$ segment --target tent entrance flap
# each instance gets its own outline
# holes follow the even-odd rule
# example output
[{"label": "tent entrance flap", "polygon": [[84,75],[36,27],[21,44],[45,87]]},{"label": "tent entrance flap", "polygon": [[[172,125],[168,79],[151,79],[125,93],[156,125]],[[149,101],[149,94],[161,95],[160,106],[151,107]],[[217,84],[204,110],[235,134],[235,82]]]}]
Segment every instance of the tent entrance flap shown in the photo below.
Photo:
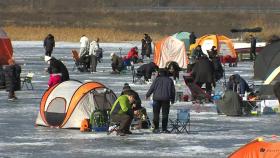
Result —
[{"label": "tent entrance flap", "polygon": [[64,119],[66,115],[66,100],[63,98],[62,98],[56,97],[58,98],[54,98],[49,105],[45,113],[46,120],[49,125],[52,126],[60,126],[63,122]]}]

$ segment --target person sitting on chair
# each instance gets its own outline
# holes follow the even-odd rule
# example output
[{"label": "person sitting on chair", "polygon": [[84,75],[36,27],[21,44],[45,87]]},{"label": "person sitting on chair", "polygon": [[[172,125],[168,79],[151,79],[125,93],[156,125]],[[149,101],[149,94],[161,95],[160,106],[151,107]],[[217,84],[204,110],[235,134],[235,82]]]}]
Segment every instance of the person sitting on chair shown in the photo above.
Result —
[{"label": "person sitting on chair", "polygon": [[235,75],[231,75],[229,78],[229,80],[227,84],[227,89],[230,90],[234,91],[243,96],[245,93],[245,91],[248,91],[249,93],[250,89],[248,83],[238,74],[233,74]]},{"label": "person sitting on chair", "polygon": [[147,80],[151,79],[152,73],[157,71],[158,70],[158,66],[153,62],[151,62],[149,63],[141,65],[138,69],[137,67],[137,75],[142,76],[144,76],[145,81],[149,81]]},{"label": "person sitting on chair", "polygon": [[134,92],[128,91],[127,90],[126,94],[119,96],[117,100],[114,103],[110,112],[111,117],[111,121],[114,122],[120,123],[120,127],[119,128],[118,133],[120,136],[124,136],[126,134],[132,134],[132,132],[130,130],[131,123],[133,118],[133,114],[132,105],[135,100],[133,93]]},{"label": "person sitting on chair", "polygon": [[123,69],[124,65],[123,67],[123,62],[122,58],[118,56],[114,53],[111,53],[111,59],[112,63],[111,64],[113,72],[111,73],[120,73]]}]

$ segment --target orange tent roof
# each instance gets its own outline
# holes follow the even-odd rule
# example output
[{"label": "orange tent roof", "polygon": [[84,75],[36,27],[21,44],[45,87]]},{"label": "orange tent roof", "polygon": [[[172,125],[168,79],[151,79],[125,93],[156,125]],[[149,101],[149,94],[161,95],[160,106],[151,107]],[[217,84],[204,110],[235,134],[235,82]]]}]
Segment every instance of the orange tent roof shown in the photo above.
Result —
[{"label": "orange tent roof", "polygon": [[228,158],[279,158],[280,156],[280,144],[279,140],[278,142],[271,141],[271,142],[262,141],[264,140],[261,138],[257,138],[259,139],[256,139],[243,146],[231,154]]},{"label": "orange tent roof", "polygon": [[233,58],[237,58],[237,54],[234,48],[234,46],[230,38],[227,37],[223,35],[213,34],[208,34],[203,36],[198,39],[197,40],[195,44],[191,45],[191,46],[190,50],[194,49],[197,45],[201,45],[202,46],[202,50],[207,56],[207,50],[210,50],[212,46],[216,46],[218,53],[221,56],[228,56],[228,55],[232,57]]}]

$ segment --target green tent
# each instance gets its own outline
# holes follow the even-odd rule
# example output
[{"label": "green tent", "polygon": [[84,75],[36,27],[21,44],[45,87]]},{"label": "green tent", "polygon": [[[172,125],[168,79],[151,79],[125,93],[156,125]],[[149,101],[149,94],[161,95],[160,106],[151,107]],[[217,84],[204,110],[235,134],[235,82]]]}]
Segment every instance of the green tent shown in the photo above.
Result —
[{"label": "green tent", "polygon": [[172,36],[184,42],[185,44],[186,51],[187,50],[189,50],[189,45],[190,47],[189,42],[189,37],[190,33],[188,32],[179,32],[177,33],[176,33],[173,35]]}]

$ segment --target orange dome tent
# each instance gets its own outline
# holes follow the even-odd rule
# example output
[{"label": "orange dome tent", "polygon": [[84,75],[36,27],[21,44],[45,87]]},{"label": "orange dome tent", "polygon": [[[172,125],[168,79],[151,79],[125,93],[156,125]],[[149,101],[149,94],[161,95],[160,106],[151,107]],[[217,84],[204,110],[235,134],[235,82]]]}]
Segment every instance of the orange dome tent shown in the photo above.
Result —
[{"label": "orange dome tent", "polygon": [[237,59],[237,54],[234,48],[234,46],[231,40],[227,37],[223,35],[220,35],[208,34],[206,35],[205,35],[196,40],[196,43],[190,46],[190,50],[193,50],[197,45],[201,45],[203,53],[207,55],[208,56],[207,50],[210,50],[212,46],[216,46],[218,53],[219,56],[221,56],[221,61],[222,63],[231,62],[235,62]]},{"label": "orange dome tent", "polygon": [[173,61],[177,62],[181,69],[182,68],[187,68],[188,60],[188,58],[186,52],[185,43],[180,40],[172,36],[169,36],[155,43],[154,63],[160,67],[158,68],[164,68],[169,61]]},{"label": "orange dome tent", "polygon": [[259,138],[257,139],[256,139],[243,146],[227,157],[230,158],[279,158],[280,156],[280,142],[278,141],[264,141],[263,138]]},{"label": "orange dome tent", "polygon": [[11,41],[9,37],[7,35],[5,31],[1,28],[0,29],[0,65],[6,65],[8,64],[8,60],[12,58],[13,54],[13,51]]}]

